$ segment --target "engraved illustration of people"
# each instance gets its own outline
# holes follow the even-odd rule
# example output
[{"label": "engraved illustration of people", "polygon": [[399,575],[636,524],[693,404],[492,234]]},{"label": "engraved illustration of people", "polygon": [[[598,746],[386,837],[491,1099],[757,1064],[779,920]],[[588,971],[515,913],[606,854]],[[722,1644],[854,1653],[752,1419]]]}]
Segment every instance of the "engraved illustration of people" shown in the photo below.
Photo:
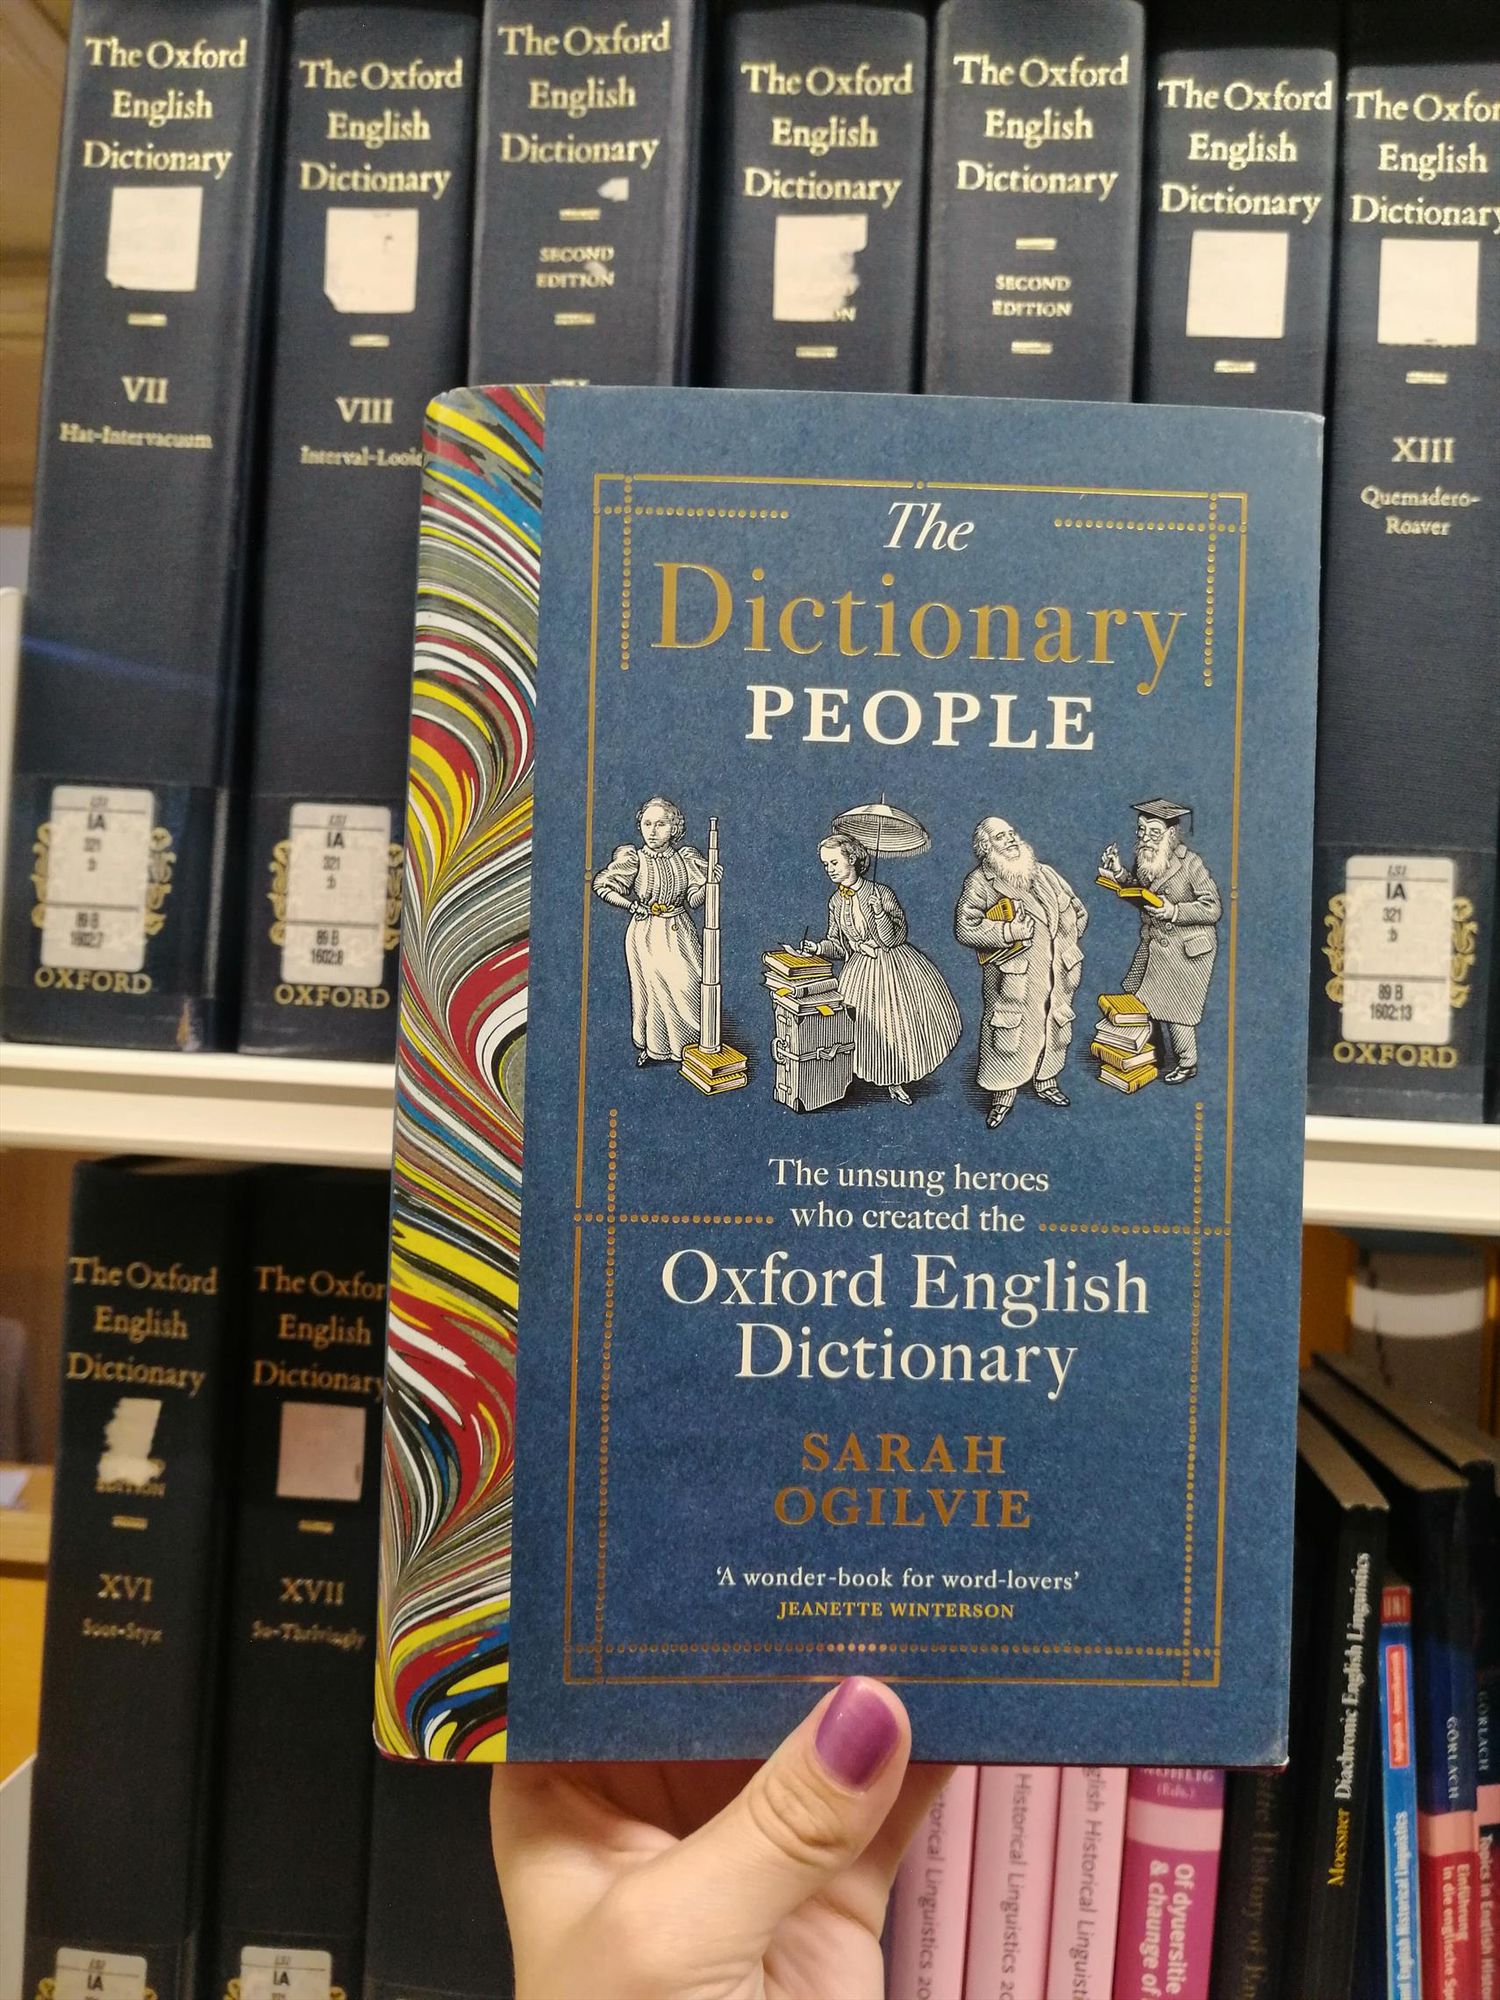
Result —
[{"label": "engraved illustration of people", "polygon": [[852,1019],[854,1035],[853,1070],[856,1078],[884,1087],[893,1102],[910,1106],[909,1085],[932,1074],[950,1054],[962,1030],[956,1000],[935,964],[907,940],[907,920],[901,904],[889,886],[871,875],[871,849],[849,833],[834,831],[819,843],[818,856],[833,887],[828,906],[826,937],[801,943],[804,951],[843,959],[838,978],[840,993]]},{"label": "engraved illustration of people", "polygon": [[981,819],[972,837],[976,866],[964,881],[953,921],[958,942],[976,951],[982,971],[977,1081],[989,1095],[986,1124],[997,1129],[1009,1114],[1020,1090],[1029,1084],[1039,1101],[1063,1109],[1070,1103],[1058,1080],[1067,1055],[1075,1018],[1072,1000],[1080,981],[1083,958],[1081,942],[1089,914],[1069,883],[1002,817]]},{"label": "engraved illustration of people", "polygon": [[602,900],[629,913],[623,943],[631,997],[632,1033],[636,1063],[679,1062],[686,1047],[697,1040],[700,1022],[701,938],[689,912],[702,905],[710,876],[705,856],[683,840],[685,817],[673,801],[658,795],[647,800],[636,814],[640,845],[621,844],[593,880],[593,890]]},{"label": "engraved illustration of people", "polygon": [[1114,843],[1101,856],[1100,873],[1120,888],[1148,891],[1152,901],[1141,899],[1139,940],[1121,990],[1135,994],[1156,1028],[1161,1029],[1172,1064],[1161,1080],[1174,1086],[1191,1080],[1198,1068],[1197,1028],[1201,1023],[1216,956],[1218,923],[1222,914],[1221,894],[1201,857],[1188,847],[1180,826],[1191,832],[1192,808],[1161,797],[1134,804],[1137,817],[1135,856],[1127,869]]}]

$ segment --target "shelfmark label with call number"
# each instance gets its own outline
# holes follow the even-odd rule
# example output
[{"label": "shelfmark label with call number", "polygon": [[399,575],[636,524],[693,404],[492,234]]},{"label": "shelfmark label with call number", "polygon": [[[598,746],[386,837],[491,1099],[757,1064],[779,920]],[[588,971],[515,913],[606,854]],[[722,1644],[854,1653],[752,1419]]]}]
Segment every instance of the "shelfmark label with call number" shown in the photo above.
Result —
[{"label": "shelfmark label with call number", "polygon": [[146,948],[145,922],[155,797],[150,790],[61,785],[53,787],[40,956],[43,966],[131,972],[142,970]]},{"label": "shelfmark label with call number", "polygon": [[374,806],[298,803],[291,810],[281,975],[283,981],[313,981],[367,987],[381,984],[386,954],[384,940],[391,827],[391,811]]},{"label": "shelfmark label with call number", "polygon": [[1414,1044],[1441,1044],[1448,1039],[1451,1024],[1450,967],[1455,868],[1452,859],[1436,856],[1352,856],[1346,865],[1344,982],[1341,1031],[1348,1040],[1396,1035]]}]

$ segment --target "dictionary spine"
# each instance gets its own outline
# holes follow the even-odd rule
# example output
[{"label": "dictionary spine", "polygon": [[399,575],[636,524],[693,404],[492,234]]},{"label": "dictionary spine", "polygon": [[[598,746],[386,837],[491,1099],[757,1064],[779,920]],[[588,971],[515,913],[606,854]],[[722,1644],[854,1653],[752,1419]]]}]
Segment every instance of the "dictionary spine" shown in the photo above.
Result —
[{"label": "dictionary spine", "polygon": [[1212,2000],[1279,2000],[1288,1931],[1288,1903],[1296,1828],[1297,1776],[1306,1760],[1309,1625],[1312,1617],[1315,1552],[1298,1541],[1294,1547],[1290,1663],[1289,1761],[1280,1768],[1232,1771],[1226,1777],[1224,1823],[1209,1992]]},{"label": "dictionary spine", "polygon": [[1492,676],[1500,598],[1500,253],[1495,237],[1500,208],[1500,16],[1442,0],[1419,11],[1367,2],[1355,9],[1344,92],[1319,713],[1309,1103],[1314,1112],[1478,1121],[1482,1119],[1495,945],[1496,837],[1500,819],[1500,716]]},{"label": "dictionary spine", "polygon": [[923,387],[938,392],[1122,401],[1131,396],[1135,339],[1143,100],[1144,16],[1136,0],[941,0],[935,18]]},{"label": "dictionary spine", "polygon": [[1142,401],[1322,411],[1325,396],[1338,126],[1337,16],[1332,1],[1257,9],[1253,43],[1245,44],[1247,30],[1219,27],[1188,0],[1151,10],[1152,52],[1147,110],[1138,385]]},{"label": "dictionary spine", "polygon": [[234,1554],[226,1615],[225,1725],[222,1745],[213,1992],[226,2000],[296,2000],[297,1994],[357,1993],[363,1955],[371,1770],[369,1710],[377,1563],[379,1434],[385,1286],[386,1182],[374,1173],[280,1170],[258,1181],[250,1230],[245,1353],[239,1379],[240,1432]]},{"label": "dictionary spine", "polygon": [[1304,1393],[1386,1494],[1391,1506],[1391,1549],[1394,1561],[1413,1581],[1414,1731],[1418,1794],[1417,1842],[1421,1898],[1421,1952],[1426,2000],[1464,2000],[1478,1991],[1478,1842],[1475,1740],[1477,1705],[1465,1481],[1327,1371],[1314,1368],[1304,1379]]},{"label": "dictionary spine", "polygon": [[1119,1910],[1125,1819],[1130,1772],[1126,1767],[1069,1767],[1061,1772],[1046,2000],[1110,2000]]},{"label": "dictionary spine", "polygon": [[226,896],[239,699],[243,560],[261,305],[261,261],[275,59],[274,11],[267,0],[80,0],[73,12],[54,235],[35,505],[14,750],[3,945],[4,1032],[12,1039],[166,1049],[211,1047],[224,1028]]},{"label": "dictionary spine", "polygon": [[1421,1985],[1418,1914],[1420,1903],[1413,1710],[1412,1597],[1408,1586],[1396,1582],[1385,1585],[1382,1595],[1378,1680],[1382,1814],[1383,1932],[1386,2000],[1419,2000]]},{"label": "dictionary spine", "polygon": [[1208,2000],[1215,1906],[1223,1829],[1224,1771],[1204,1769],[1136,1768],[1130,1774],[1112,2000],[1157,2000],[1166,1992],[1185,2000]]},{"label": "dictionary spine", "polygon": [[204,1776],[211,1733],[217,1640],[224,1425],[233,1379],[243,1175],[218,1170],[120,1161],[84,1164],[75,1171],[66,1277],[60,1446],[54,1493],[38,1758],[33,1777],[24,1993],[155,1995],[157,2000],[195,2000],[208,1815]]},{"label": "dictionary spine", "polygon": [[1046,1976],[1060,1774],[1058,1767],[984,1767],[979,1775],[964,2000],[1022,2000],[1042,1993]]},{"label": "dictionary spine", "polygon": [[704,29],[703,0],[581,0],[553,23],[525,0],[488,0],[484,16],[476,159],[474,244],[467,379],[472,382],[678,383],[688,380]]},{"label": "dictionary spine", "polygon": [[240,1048],[255,1052],[374,1059],[388,1057],[394,1044],[402,807],[423,412],[429,397],[463,373],[477,20],[466,5],[305,4],[292,12],[259,619],[257,695]]},{"label": "dictionary spine", "polygon": [[978,1779],[977,1767],[960,1765],[930,1809],[902,1859],[892,1890],[890,1910],[888,2000],[964,2000],[965,1963]]},{"label": "dictionary spine", "polygon": [[512,2000],[514,1985],[510,1945],[494,1869],[489,1824],[489,1771],[486,1765],[424,1765],[377,1758],[374,1774],[369,1887],[363,1987],[364,2000]]},{"label": "dictionary spine", "polygon": [[927,88],[928,29],[925,9],[906,0],[738,0],[728,8],[720,39],[717,100],[725,123],[713,233],[714,299],[707,379],[720,386],[905,391],[916,386]]}]

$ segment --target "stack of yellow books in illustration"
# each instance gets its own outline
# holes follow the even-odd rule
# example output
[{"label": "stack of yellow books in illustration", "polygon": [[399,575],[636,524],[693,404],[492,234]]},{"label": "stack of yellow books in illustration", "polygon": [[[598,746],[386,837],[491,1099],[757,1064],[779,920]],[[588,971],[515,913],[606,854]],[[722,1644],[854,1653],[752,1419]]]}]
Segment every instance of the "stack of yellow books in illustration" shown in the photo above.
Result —
[{"label": "stack of yellow books in illustration", "polygon": [[1100,1014],[1089,1051],[1099,1062],[1099,1080],[1110,1087],[1131,1095],[1156,1079],[1159,1073],[1152,1041],[1149,1017],[1134,994],[1099,995]]}]

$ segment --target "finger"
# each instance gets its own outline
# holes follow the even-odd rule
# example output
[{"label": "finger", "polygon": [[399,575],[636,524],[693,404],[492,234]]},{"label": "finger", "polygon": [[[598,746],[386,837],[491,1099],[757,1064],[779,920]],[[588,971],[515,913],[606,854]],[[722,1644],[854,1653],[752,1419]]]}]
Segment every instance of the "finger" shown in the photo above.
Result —
[{"label": "finger", "polygon": [[953,1766],[915,1763],[909,1766],[896,1800],[881,1827],[862,1858],[861,1866],[872,1873],[884,1894],[888,1892],[899,1864],[939,1794],[952,1775]]},{"label": "finger", "polygon": [[662,1912],[693,1910],[700,1924],[710,1926],[725,1954],[758,1955],[782,1919],[833,1881],[865,1852],[898,1798],[910,1751],[910,1724],[898,1698],[880,1683],[862,1678],[845,1681],[819,1704],[716,1817],[642,1872],[635,1886],[643,1898]]}]

